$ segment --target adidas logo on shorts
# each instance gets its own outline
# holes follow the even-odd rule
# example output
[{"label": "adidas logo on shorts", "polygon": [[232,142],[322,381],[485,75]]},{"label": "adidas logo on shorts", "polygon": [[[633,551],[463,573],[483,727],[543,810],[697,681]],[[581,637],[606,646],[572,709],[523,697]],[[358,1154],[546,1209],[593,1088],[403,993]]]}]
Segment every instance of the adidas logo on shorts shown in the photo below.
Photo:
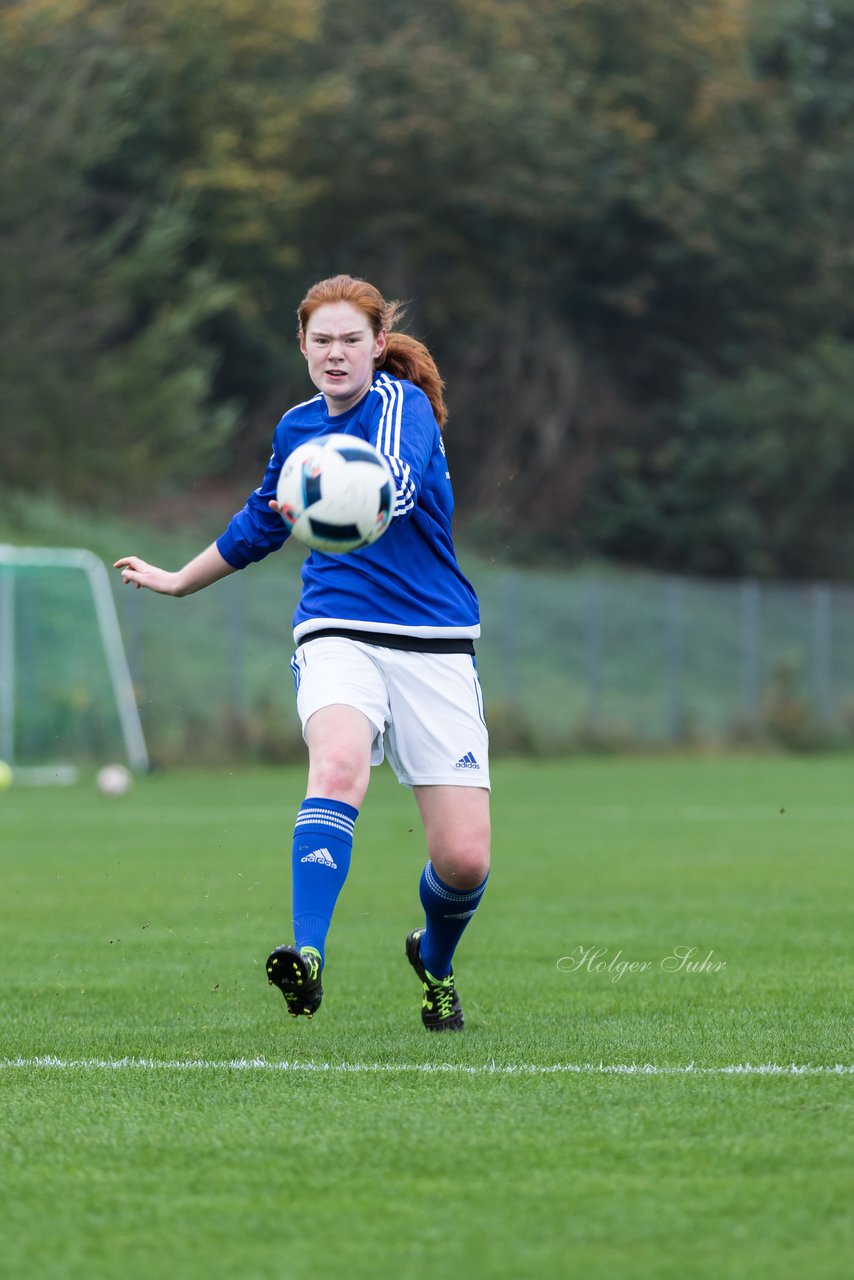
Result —
[{"label": "adidas logo on shorts", "polygon": [[303,863],[318,863],[333,869],[337,869],[337,864],[333,859],[328,849],[324,847],[312,851],[299,860]]},{"label": "adidas logo on shorts", "polygon": [[460,760],[458,760],[455,766],[456,769],[480,769],[480,767],[474,756],[471,752],[467,752]]}]

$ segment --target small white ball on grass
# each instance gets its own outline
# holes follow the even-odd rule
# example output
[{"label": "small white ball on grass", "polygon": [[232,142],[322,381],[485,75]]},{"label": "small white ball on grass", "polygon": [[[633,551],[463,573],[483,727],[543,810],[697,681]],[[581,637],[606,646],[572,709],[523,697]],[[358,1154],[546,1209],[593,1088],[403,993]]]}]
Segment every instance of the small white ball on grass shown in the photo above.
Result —
[{"label": "small white ball on grass", "polygon": [[130,772],[123,764],[110,764],[101,768],[96,777],[96,784],[99,791],[104,795],[118,796],[126,794],[131,788],[133,784],[133,778]]},{"label": "small white ball on grass", "polygon": [[0,792],[4,792],[10,788],[13,782],[14,775],[11,767],[5,760],[0,760]]}]

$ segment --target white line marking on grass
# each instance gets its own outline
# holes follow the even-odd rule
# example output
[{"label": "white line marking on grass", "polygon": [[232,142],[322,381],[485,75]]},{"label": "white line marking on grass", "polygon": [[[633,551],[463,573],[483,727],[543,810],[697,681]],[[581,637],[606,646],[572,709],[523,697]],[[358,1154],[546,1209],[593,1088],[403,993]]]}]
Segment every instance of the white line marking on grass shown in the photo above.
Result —
[{"label": "white line marking on grass", "polygon": [[372,1063],[348,1062],[272,1061],[262,1058],[219,1060],[190,1059],[168,1060],[129,1057],[118,1059],[63,1059],[52,1055],[32,1058],[0,1058],[0,1069],[89,1070],[112,1070],[228,1072],[248,1071],[320,1073],[411,1074],[451,1073],[467,1075],[508,1075],[531,1076],[551,1075],[734,1076],[801,1076],[854,1074],[854,1065],[838,1064],[833,1065],[748,1063],[714,1066],[702,1066],[692,1063],[681,1065],[582,1063],[578,1064],[562,1063],[551,1065],[520,1063],[499,1064],[493,1061],[478,1065],[451,1063]]}]

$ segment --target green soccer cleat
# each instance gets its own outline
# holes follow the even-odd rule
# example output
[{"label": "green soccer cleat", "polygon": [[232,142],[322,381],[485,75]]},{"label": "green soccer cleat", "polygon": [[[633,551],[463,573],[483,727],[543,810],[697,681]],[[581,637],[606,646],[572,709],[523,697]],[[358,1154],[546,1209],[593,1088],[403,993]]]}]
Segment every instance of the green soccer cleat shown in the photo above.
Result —
[{"label": "green soccer cleat", "polygon": [[436,979],[424,968],[420,956],[420,941],[426,929],[420,928],[410,933],[406,940],[406,956],[424,986],[421,1014],[424,1025],[430,1031],[445,1031],[462,1030],[464,1025],[463,1015],[452,972],[442,979]]},{"label": "green soccer cleat", "polygon": [[283,995],[290,1015],[294,1017],[305,1016],[310,1019],[320,1006],[322,1000],[321,969],[320,955],[314,948],[306,947],[301,950],[294,946],[279,946],[271,953],[266,962],[266,970],[269,983],[279,988]]}]

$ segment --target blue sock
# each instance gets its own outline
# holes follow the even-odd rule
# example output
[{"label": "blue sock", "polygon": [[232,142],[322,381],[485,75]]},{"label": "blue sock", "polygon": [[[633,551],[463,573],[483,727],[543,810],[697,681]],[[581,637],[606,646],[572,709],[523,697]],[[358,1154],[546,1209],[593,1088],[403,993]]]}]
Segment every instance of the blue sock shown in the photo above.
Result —
[{"label": "blue sock", "polygon": [[325,798],[307,798],[302,804],[295,823],[292,862],[293,919],[296,947],[309,946],[317,950],[323,963],[325,956],[325,943],[336,902],[347,876],[351,860],[354,826],[359,810],[345,803]]},{"label": "blue sock", "polygon": [[485,889],[488,876],[475,888],[463,890],[453,888],[442,881],[428,860],[423,872],[420,883],[420,896],[426,917],[426,931],[421,938],[420,953],[422,964],[433,977],[442,978],[450,972],[455,948],[477,907]]}]

